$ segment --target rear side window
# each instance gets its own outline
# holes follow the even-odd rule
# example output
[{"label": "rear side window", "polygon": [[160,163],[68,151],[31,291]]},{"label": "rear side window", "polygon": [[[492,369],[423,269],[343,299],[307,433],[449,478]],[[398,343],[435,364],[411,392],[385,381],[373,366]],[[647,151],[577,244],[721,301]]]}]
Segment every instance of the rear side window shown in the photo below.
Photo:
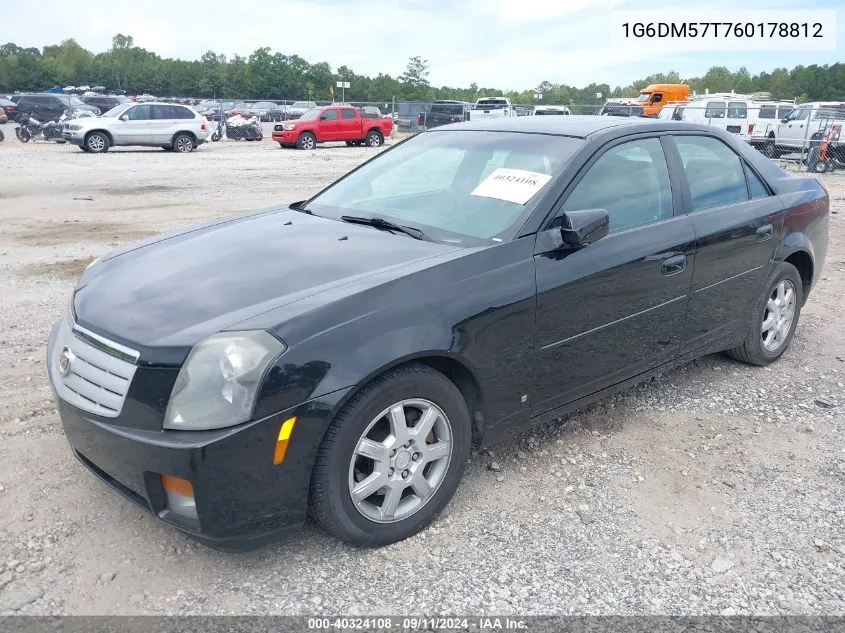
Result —
[{"label": "rear side window", "polygon": [[175,118],[172,113],[172,107],[165,105],[154,105],[150,106],[151,112],[151,118],[158,120],[167,120]]},{"label": "rear side window", "polygon": [[777,114],[777,108],[772,105],[765,105],[760,107],[758,118],[763,119],[772,119],[776,118]]},{"label": "rear side window", "polygon": [[660,141],[653,138],[624,143],[608,150],[592,165],[564,203],[562,210],[605,209],[609,212],[611,231],[618,231],[659,221],[673,216],[672,194],[667,166]]},{"label": "rear side window", "polygon": [[743,119],[747,118],[747,104],[744,102],[729,102],[728,107],[728,118],[739,118]]},{"label": "rear side window", "polygon": [[195,118],[195,113],[187,108],[178,106],[171,106],[172,110],[172,118],[178,119],[182,119],[187,120]]},{"label": "rear side window", "polygon": [[746,165],[745,168],[749,192],[752,199],[757,199],[767,197],[770,195],[768,190],[756,174]]},{"label": "rear side window", "polygon": [[726,113],[726,106],[725,102],[719,101],[712,101],[707,103],[705,114],[705,118],[724,118]]},{"label": "rear side window", "polygon": [[677,136],[675,141],[681,157],[689,186],[693,211],[699,211],[704,209],[748,201],[749,197],[743,165],[738,155],[726,145],[715,138],[699,136]]},{"label": "rear side window", "polygon": [[340,112],[341,118],[347,120],[356,118],[355,117],[355,113],[352,109],[346,108],[340,110]]}]

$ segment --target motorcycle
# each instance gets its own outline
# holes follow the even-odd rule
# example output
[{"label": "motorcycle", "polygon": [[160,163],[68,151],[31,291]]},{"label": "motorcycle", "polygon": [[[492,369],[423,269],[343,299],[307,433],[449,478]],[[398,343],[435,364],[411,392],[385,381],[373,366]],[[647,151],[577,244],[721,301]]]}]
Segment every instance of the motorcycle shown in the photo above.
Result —
[{"label": "motorcycle", "polygon": [[51,121],[43,123],[31,116],[19,126],[14,129],[17,137],[21,142],[26,143],[32,140],[38,140],[53,141],[60,144],[67,143],[62,137],[62,131],[65,121],[74,116],[68,116],[67,111],[56,121]]}]

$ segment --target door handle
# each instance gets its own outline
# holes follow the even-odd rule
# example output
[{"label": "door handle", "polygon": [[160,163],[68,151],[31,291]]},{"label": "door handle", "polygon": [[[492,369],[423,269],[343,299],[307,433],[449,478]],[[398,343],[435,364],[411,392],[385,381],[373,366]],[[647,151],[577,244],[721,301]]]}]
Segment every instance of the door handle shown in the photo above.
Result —
[{"label": "door handle", "polygon": [[687,257],[683,254],[679,254],[667,258],[662,261],[661,268],[662,275],[673,275],[682,272],[686,267]]},{"label": "door handle", "polygon": [[759,243],[770,239],[773,235],[773,224],[767,224],[760,227],[756,230],[756,239]]}]

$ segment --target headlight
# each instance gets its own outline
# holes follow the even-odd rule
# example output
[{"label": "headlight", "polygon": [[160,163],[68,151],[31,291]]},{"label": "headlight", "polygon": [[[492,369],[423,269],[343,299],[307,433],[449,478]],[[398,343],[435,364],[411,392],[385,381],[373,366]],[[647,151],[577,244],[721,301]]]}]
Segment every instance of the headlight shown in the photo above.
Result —
[{"label": "headlight", "polygon": [[283,124],[283,130],[286,131],[291,131],[295,129],[296,125],[295,123],[287,123]]},{"label": "headlight", "polygon": [[215,335],[201,342],[192,349],[180,371],[173,389],[164,420],[164,428],[176,430],[203,430],[229,427],[249,420],[263,373],[273,360],[286,350],[285,344],[267,331],[226,332]]},{"label": "headlight", "polygon": [[78,131],[82,129],[82,125],[72,124],[68,126],[69,130]]}]

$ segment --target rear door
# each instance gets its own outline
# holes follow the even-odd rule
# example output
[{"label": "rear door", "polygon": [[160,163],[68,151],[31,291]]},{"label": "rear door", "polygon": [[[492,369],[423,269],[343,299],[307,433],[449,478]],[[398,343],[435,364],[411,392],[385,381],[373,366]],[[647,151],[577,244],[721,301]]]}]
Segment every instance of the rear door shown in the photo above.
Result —
[{"label": "rear door", "polygon": [[151,105],[151,119],[149,129],[150,142],[159,145],[169,145],[172,141],[175,127],[178,122],[172,106],[168,105],[157,105]]},{"label": "rear door", "polygon": [[727,113],[727,105],[725,101],[721,100],[713,100],[706,103],[704,116],[705,120],[705,124],[725,130],[725,120]]},{"label": "rear door", "polygon": [[676,133],[672,140],[685,176],[683,180],[683,204],[694,229],[696,241],[695,264],[690,298],[686,350],[699,348],[744,326],[750,310],[769,272],[783,223],[784,211],[778,197],[773,195],[756,172],[722,139],[697,133],[686,134]]},{"label": "rear door", "polygon": [[661,139],[655,136],[613,143],[591,159],[573,184],[549,230],[559,230],[561,212],[602,208],[610,215],[610,234],[581,250],[551,250],[543,247],[543,232],[538,236],[535,260],[537,291],[535,372],[532,415],[538,415],[598,391],[674,358],[685,328],[688,296],[692,278],[694,233],[688,217],[673,212],[681,206],[680,187],[671,183]]},{"label": "rear door", "polygon": [[749,131],[748,128],[748,107],[745,101],[734,100],[728,101],[725,122],[725,128],[727,132],[743,140],[747,140]]},{"label": "rear door", "polygon": [[339,108],[339,140],[355,140],[363,138],[362,127],[362,121],[360,117],[356,117],[356,111],[352,108]]}]

